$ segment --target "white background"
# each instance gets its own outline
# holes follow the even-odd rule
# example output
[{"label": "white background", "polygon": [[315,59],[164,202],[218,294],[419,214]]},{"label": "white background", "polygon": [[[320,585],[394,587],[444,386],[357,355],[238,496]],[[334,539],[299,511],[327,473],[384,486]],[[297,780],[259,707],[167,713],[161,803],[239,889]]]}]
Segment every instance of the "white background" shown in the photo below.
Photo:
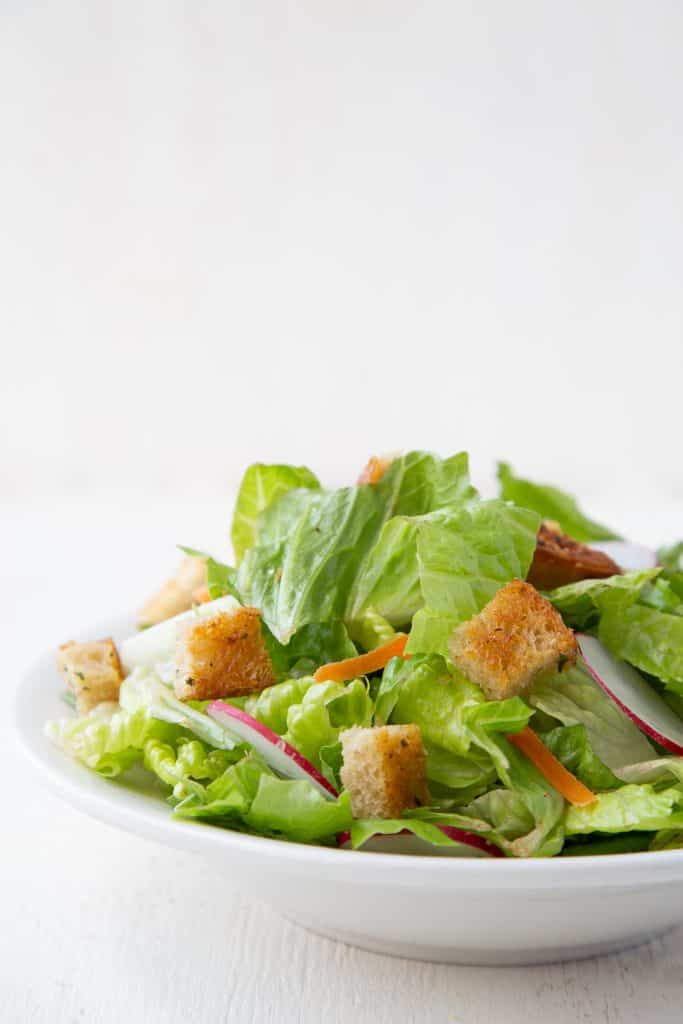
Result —
[{"label": "white background", "polygon": [[247,461],[259,458],[311,463],[330,480],[347,478],[370,451],[422,446],[446,452],[468,447],[482,476],[496,457],[507,457],[532,474],[566,481],[586,496],[683,496],[681,437],[683,173],[683,8],[677,0],[552,3],[374,0],[89,3],[4,0],[0,16],[2,371],[2,492],[11,499],[40,494],[227,494]]},{"label": "white background", "polygon": [[[0,523],[8,550],[3,565],[4,664],[11,683],[34,653],[143,598],[173,561],[175,541],[222,549],[231,497],[245,463],[255,459],[307,462],[329,481],[351,480],[369,452],[423,446],[446,453],[469,448],[477,481],[489,482],[495,457],[579,492],[590,512],[651,543],[683,534],[681,434],[683,187],[683,7],[677,2],[352,2],[43,2],[7,0],[0,6]],[[23,780],[5,796],[0,937],[0,1016],[11,1021],[337,1021],[431,1020],[475,1024],[494,1021],[672,1021],[680,1019],[682,933],[634,953],[581,965],[498,972],[412,965],[354,952],[305,936],[224,886],[210,890],[186,859],[88,823]]]}]

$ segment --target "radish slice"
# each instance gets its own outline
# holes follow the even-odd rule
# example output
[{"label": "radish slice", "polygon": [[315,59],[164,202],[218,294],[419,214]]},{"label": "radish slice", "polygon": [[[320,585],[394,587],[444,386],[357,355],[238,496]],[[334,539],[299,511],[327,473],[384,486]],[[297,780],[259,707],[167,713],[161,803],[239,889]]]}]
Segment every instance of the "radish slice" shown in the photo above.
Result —
[{"label": "radish slice", "polygon": [[652,739],[672,753],[683,755],[683,722],[640,674],[630,665],[615,658],[597,638],[588,635],[576,633],[582,657],[590,674],[603,691]]},{"label": "radish slice", "polygon": [[[495,857],[504,857],[503,851],[478,834],[465,831],[451,826],[437,825],[440,831],[459,844],[469,847],[475,852],[468,854],[458,854],[450,847],[432,845],[406,829],[398,833],[384,835],[380,833],[373,836],[363,845],[362,849],[368,852],[385,852],[395,854],[405,854],[447,856],[474,856],[485,855]],[[337,847],[350,849],[351,833],[347,831],[337,835]]]},{"label": "radish slice", "polygon": [[290,779],[310,781],[326,798],[337,799],[338,792],[311,763],[281,737],[244,711],[217,699],[206,708],[206,713],[255,749],[276,772]]},{"label": "radish slice", "polygon": [[655,568],[658,563],[656,552],[652,549],[644,545],[623,541],[602,541],[589,544],[591,548],[601,551],[610,557],[625,571],[631,571]]}]

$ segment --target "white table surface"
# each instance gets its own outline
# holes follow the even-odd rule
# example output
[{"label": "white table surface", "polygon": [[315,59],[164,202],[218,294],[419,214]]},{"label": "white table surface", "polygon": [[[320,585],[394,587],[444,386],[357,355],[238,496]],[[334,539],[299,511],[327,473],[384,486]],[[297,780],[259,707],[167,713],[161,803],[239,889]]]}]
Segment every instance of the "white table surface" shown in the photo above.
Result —
[{"label": "white table surface", "polygon": [[[192,857],[119,832],[82,816],[44,792],[25,772],[6,723],[0,720],[0,748],[4,756],[0,893],[0,1018],[5,1022],[113,1024],[117,1022],[264,1022],[431,1021],[458,1024],[598,1022],[664,1024],[680,1021],[683,992],[683,929],[626,953],[577,963],[527,968],[474,968],[416,963],[370,954],[316,937],[282,920],[246,892],[237,891],[221,878],[203,874]],[[80,633],[87,624],[139,601],[173,562],[172,542],[212,545],[216,553],[227,514],[222,507],[179,502],[48,501],[3,509],[0,518],[5,544],[2,612],[6,685],[12,690],[22,668],[40,650]],[[676,526],[671,518],[666,533],[673,535]]]}]

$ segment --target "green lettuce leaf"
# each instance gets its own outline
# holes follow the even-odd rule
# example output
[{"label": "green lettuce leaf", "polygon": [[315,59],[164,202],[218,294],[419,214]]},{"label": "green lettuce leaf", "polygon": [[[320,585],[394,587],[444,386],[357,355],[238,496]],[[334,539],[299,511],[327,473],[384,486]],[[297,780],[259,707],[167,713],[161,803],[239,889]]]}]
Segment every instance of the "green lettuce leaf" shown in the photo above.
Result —
[{"label": "green lettuce leaf", "polygon": [[535,513],[495,500],[483,502],[474,501],[425,517],[419,522],[417,545],[421,589],[425,605],[415,616],[408,646],[408,652],[434,652],[447,655],[449,638],[455,626],[479,612],[501,586],[513,579],[526,577],[535,550],[539,519]]},{"label": "green lettuce leaf", "polygon": [[560,726],[543,735],[542,739],[545,744],[564,766],[592,791],[602,791],[618,788],[623,782],[598,758],[589,742],[585,726],[580,724],[570,726]]},{"label": "green lettuce leaf", "polygon": [[385,510],[385,521],[376,544],[372,549],[355,583],[349,599],[347,616],[352,623],[361,620],[368,611],[375,611],[395,626],[406,626],[422,604],[417,551],[417,525],[420,517],[476,497],[477,493],[470,483],[467,453],[461,453],[444,460],[425,452],[412,452],[395,460],[375,488],[381,499]]},{"label": "green lettuce leaf", "polygon": [[508,463],[500,462],[498,466],[498,476],[501,490],[500,497],[517,505],[537,512],[541,518],[556,521],[564,532],[577,541],[582,542],[609,539],[618,539],[618,535],[608,528],[588,518],[580,509],[574,498],[557,488],[549,485],[535,483],[516,476]]},{"label": "green lettuce leaf", "polygon": [[647,761],[641,762],[618,769],[616,773],[623,782],[639,784],[649,783],[670,785],[672,781],[683,785],[683,757],[667,756]]},{"label": "green lettuce leaf", "polygon": [[182,733],[177,727],[155,719],[145,707],[131,712],[99,706],[84,716],[48,722],[46,728],[46,735],[70,756],[107,778],[114,778],[122,774],[136,762],[142,760],[145,744],[152,739],[170,743]]},{"label": "green lettuce leaf", "polygon": [[598,628],[598,637],[614,655],[662,681],[673,692],[683,696],[683,617],[666,613],[638,604],[625,607],[610,603],[603,598],[599,603],[602,612]]},{"label": "green lettuce leaf", "polygon": [[273,635],[267,627],[263,625],[264,637],[274,669],[277,678],[311,676],[320,665],[353,657],[358,653],[350,638],[345,625],[340,621],[320,623],[311,623],[304,626],[296,632],[288,644],[281,644]]},{"label": "green lettuce leaf", "polygon": [[310,623],[344,619],[349,593],[363,561],[374,543],[383,521],[384,511],[373,487],[365,486],[311,494],[303,502],[299,496],[303,492],[293,491],[277,499],[267,523],[263,518],[262,538],[257,546],[247,551],[240,565],[239,588],[246,603],[259,607],[266,623],[280,642],[286,644],[298,629]]},{"label": "green lettuce leaf", "polygon": [[683,600],[672,584],[668,579],[657,579],[646,585],[641,592],[638,599],[638,603],[666,613],[683,616]]},{"label": "green lettuce leaf", "polygon": [[244,816],[245,823],[257,832],[284,836],[292,840],[303,842],[311,842],[333,836],[350,828],[353,822],[349,792],[342,793],[336,800],[328,800],[308,781],[286,781],[264,774],[260,779],[258,789],[249,809]]},{"label": "green lettuce leaf", "polygon": [[611,592],[614,598],[625,605],[636,602],[650,582],[657,577],[660,570],[655,568],[645,570],[633,571],[603,579],[592,579],[584,580],[557,588],[544,595],[560,612],[566,624],[575,629],[585,630],[595,625],[599,618],[600,610],[599,602],[604,593]]},{"label": "green lettuce leaf", "polygon": [[403,672],[398,664],[390,663],[385,670],[387,689],[383,680],[376,700],[376,715],[380,721],[389,720],[394,723],[413,723],[419,726],[424,741],[460,755],[466,755],[471,745],[472,739],[466,720],[466,712],[471,708],[484,703],[484,696],[480,688],[468,680],[443,658],[437,655],[425,655],[403,661]]},{"label": "green lettuce leaf", "polygon": [[504,849],[513,856],[526,857],[554,856],[561,850],[564,839],[562,823],[565,800],[547,781],[537,768],[500,733],[490,733],[480,727],[473,730],[475,743],[490,755],[500,780],[506,788],[516,794],[527,809],[533,819],[534,826],[525,834],[505,843]]},{"label": "green lettuce leaf", "polygon": [[[262,776],[275,777],[272,771],[258,756],[250,753],[235,764],[228,768],[219,776],[204,787],[195,785],[190,793],[175,808],[174,817],[184,819],[199,819],[232,828],[246,828],[245,819],[258,790]],[[172,775],[168,780],[161,778],[169,784],[173,785]],[[153,770],[157,770],[153,762],[149,765]]]},{"label": "green lettuce leaf", "polygon": [[667,829],[656,833],[650,844],[649,849],[654,851],[659,850],[664,850],[683,849],[683,830],[671,830]]},{"label": "green lettuce leaf", "polygon": [[276,498],[287,491],[297,488],[320,489],[320,485],[316,476],[307,468],[288,465],[269,465],[257,463],[248,467],[242,480],[234,510],[231,536],[236,561],[238,565],[247,549],[254,546],[258,538],[258,522],[261,515]]},{"label": "green lettuce leaf", "polygon": [[219,562],[206,553],[187,546],[179,545],[179,549],[189,556],[202,558],[206,561],[207,569],[207,589],[212,600],[227,595],[234,597],[237,601],[242,601],[237,587],[237,570],[225,564]]},{"label": "green lettuce leaf", "polygon": [[[441,831],[434,823],[410,817],[398,819],[363,819],[355,820],[351,827],[351,844],[354,849],[359,849],[369,840],[376,836],[396,835],[402,832],[409,832],[418,838],[434,846],[454,848],[454,854],[459,848],[464,856],[471,856],[470,848],[452,839]],[[453,827],[465,828],[462,822],[467,820],[458,816],[458,825]]]},{"label": "green lettuce leaf", "polygon": [[683,539],[672,546],[660,548],[657,553],[658,561],[663,570],[663,577],[669,584],[681,601],[683,601]]},{"label": "green lettuce leaf", "polygon": [[265,621],[279,641],[286,644],[297,630],[309,623],[340,619],[353,624],[371,609],[395,624],[394,619],[408,620],[419,598],[418,571],[413,548],[402,541],[385,551],[386,540],[381,542],[379,554],[372,554],[385,523],[390,534],[398,527],[388,525],[395,517],[421,515],[432,511],[435,503],[444,503],[444,508],[473,493],[467,474],[467,457],[463,454],[445,460],[415,451],[395,460],[378,483],[325,492],[293,490],[278,496],[258,518],[258,543],[246,552],[240,565],[238,585],[244,601],[260,608]]},{"label": "green lettuce leaf", "polygon": [[655,750],[638,728],[582,669],[577,668],[564,671],[549,679],[536,682],[527,699],[531,705],[566,726],[584,725],[588,742],[597,757],[612,771],[637,762],[651,760],[655,755]]},{"label": "green lettuce leaf", "polygon": [[629,784],[619,789],[598,795],[596,801],[584,807],[569,806],[565,818],[566,835],[583,835],[596,832],[607,833],[617,833],[633,831],[657,831],[661,829],[675,829],[683,826],[683,791],[674,787],[658,792],[653,786]]}]

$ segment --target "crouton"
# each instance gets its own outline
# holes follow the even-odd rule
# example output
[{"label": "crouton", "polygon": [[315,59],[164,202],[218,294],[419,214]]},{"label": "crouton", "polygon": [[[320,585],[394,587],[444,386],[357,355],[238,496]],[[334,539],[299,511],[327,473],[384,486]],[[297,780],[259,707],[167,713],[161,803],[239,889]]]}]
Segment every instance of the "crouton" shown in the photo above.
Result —
[{"label": "crouton", "polygon": [[426,755],[419,727],[413,723],[372,728],[353,727],[342,732],[340,736],[344,762],[340,774],[343,787],[350,792],[352,812],[355,818],[399,818],[405,809],[427,804],[429,800],[426,783]]},{"label": "crouton", "polygon": [[472,681],[480,685],[489,699],[500,700],[524,693],[541,672],[560,669],[575,662],[578,647],[573,632],[565,626],[558,611],[530,585],[520,580],[514,580],[502,588],[477,616],[457,627],[449,642],[450,655],[457,668]]},{"label": "crouton", "polygon": [[67,686],[75,694],[78,713],[83,715],[101,703],[118,701],[120,687],[123,676],[118,654],[112,638],[107,638],[99,641],[83,643],[70,642],[60,646],[57,658],[57,667]]},{"label": "crouton", "polygon": [[255,608],[239,607],[231,612],[222,612],[208,619],[187,623],[180,631],[176,647],[176,664],[175,693],[180,700],[203,700],[244,695],[264,689],[275,682],[273,667],[264,642],[259,611]]},{"label": "crouton", "polygon": [[154,625],[189,609],[194,605],[194,592],[207,586],[207,568],[205,559],[197,556],[189,556],[182,560],[173,577],[167,581],[155,595],[148,600],[138,614],[138,621],[141,626]]},{"label": "crouton", "polygon": [[537,544],[532,563],[526,580],[538,589],[548,590],[585,579],[603,578],[622,573],[621,569],[607,554],[575,541],[562,532],[557,524],[551,521],[547,521],[541,524],[537,539]]}]

